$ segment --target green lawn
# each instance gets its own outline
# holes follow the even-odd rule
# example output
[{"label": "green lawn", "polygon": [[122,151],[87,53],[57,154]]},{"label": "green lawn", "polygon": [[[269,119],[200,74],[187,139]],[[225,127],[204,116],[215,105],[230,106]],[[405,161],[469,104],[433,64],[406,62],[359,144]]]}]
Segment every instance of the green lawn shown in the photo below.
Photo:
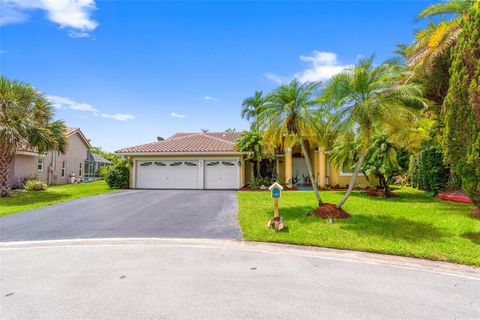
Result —
[{"label": "green lawn", "polygon": [[[480,221],[471,217],[470,212],[472,206],[468,204],[451,202],[433,199],[424,193],[410,188],[393,190],[401,197],[390,199],[368,197],[359,192],[354,192],[343,208],[353,216],[346,220],[336,220],[333,225],[315,216],[305,216],[305,212],[315,207],[315,197],[312,192],[284,192],[280,201],[280,216],[284,217],[286,229],[276,232],[266,228],[266,223],[273,215],[273,200],[268,192],[239,192],[239,217],[245,240],[277,242],[385,253],[406,256],[421,257],[436,260],[441,260],[480,266]],[[325,202],[336,203],[340,198],[343,192],[321,192],[322,198]]]},{"label": "green lawn", "polygon": [[49,205],[86,196],[96,195],[113,191],[113,190],[108,187],[104,181],[97,181],[93,182],[78,184],[71,184],[50,186],[46,191],[35,192],[15,191],[12,192],[10,197],[0,198],[0,216],[2,216],[18,212]]}]

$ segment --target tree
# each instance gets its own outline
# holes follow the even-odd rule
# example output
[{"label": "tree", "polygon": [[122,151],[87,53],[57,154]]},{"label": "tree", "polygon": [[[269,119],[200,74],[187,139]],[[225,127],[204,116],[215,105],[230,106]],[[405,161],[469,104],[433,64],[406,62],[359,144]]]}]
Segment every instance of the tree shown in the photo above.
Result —
[{"label": "tree", "polygon": [[242,103],[241,117],[252,123],[251,127],[253,130],[256,126],[257,118],[259,114],[262,110],[265,104],[266,99],[263,95],[263,91],[256,91],[253,96],[246,98]]},{"label": "tree", "polygon": [[249,154],[250,158],[254,158],[256,161],[256,169],[257,177],[261,177],[260,164],[264,156],[263,139],[261,135],[258,131],[253,130],[251,131],[246,131],[242,133],[235,143],[235,149],[241,152],[246,152]]},{"label": "tree", "polygon": [[324,87],[319,99],[324,109],[336,113],[338,121],[345,123],[341,127],[350,129],[359,145],[358,152],[359,152],[347,192],[337,205],[340,209],[352,192],[357,176],[362,169],[366,154],[375,132],[383,131],[400,132],[397,128],[412,126],[417,118],[417,111],[421,108],[427,106],[422,96],[422,88],[417,84],[399,80],[406,78],[402,75],[406,68],[393,61],[388,61],[375,67],[372,57],[368,59],[363,59],[355,66],[349,67],[329,80]]},{"label": "tree", "polygon": [[237,130],[234,128],[229,128],[224,131],[226,132],[234,132]]},{"label": "tree", "polygon": [[275,90],[267,97],[265,105],[261,107],[260,112],[256,115],[256,119],[259,130],[263,133],[264,143],[268,146],[273,149],[279,146],[292,146],[297,143],[299,143],[306,162],[309,175],[318,203],[322,203],[317,186],[312,182],[314,181],[313,172],[307,149],[305,145],[305,140],[310,138],[311,142],[316,134],[317,126],[312,108],[317,102],[315,97],[319,84],[315,82],[309,83],[301,83],[297,80],[293,80],[287,85],[282,85]]},{"label": "tree", "polygon": [[389,186],[392,182],[394,175],[400,171],[400,167],[397,160],[397,154],[398,146],[393,143],[386,134],[381,134],[375,137],[374,137],[372,145],[368,148],[363,169],[366,175],[371,176],[375,176],[379,181],[379,187],[383,189],[385,194],[390,191]]},{"label": "tree", "polygon": [[[457,39],[462,30],[460,22],[463,17],[467,14],[470,8],[475,1],[473,0],[451,0],[453,1],[442,2],[432,5],[423,10],[415,19],[418,21],[429,18],[441,17],[440,21],[435,21],[431,20],[427,27],[423,30],[417,31],[413,45],[407,50],[410,63],[417,67],[426,67],[431,66],[438,57],[448,54],[449,50],[454,46]],[[445,15],[451,16],[450,20],[445,19]]]},{"label": "tree", "polygon": [[65,127],[63,121],[53,121],[53,110],[49,101],[36,89],[30,85],[25,83],[10,80],[1,75],[0,80],[0,146],[0,196],[4,197],[8,195],[10,191],[8,179],[9,170],[8,166],[11,161],[18,147],[26,144],[36,149],[37,152],[42,153],[54,149],[63,152],[66,144]]},{"label": "tree", "polygon": [[462,31],[452,51],[452,64],[450,70],[450,83],[447,95],[444,102],[445,116],[445,122],[444,147],[446,160],[455,171],[460,175],[464,188],[478,207],[479,188],[472,187],[475,183],[471,182],[480,180],[480,176],[476,176],[478,170],[469,168],[479,162],[477,142],[480,130],[480,5],[477,1],[470,9],[461,22]]}]

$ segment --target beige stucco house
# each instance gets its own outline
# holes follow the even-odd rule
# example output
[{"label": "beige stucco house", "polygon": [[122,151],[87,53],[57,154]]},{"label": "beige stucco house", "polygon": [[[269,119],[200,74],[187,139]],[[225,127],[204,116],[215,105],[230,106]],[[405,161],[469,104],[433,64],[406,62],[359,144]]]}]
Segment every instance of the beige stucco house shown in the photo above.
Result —
[{"label": "beige stucco house", "polygon": [[[255,162],[243,153],[235,151],[234,144],[242,132],[199,132],[195,133],[178,133],[165,140],[122,149],[116,153],[128,156],[131,164],[131,175],[130,184],[131,188],[159,189],[238,189],[247,185],[255,176]],[[283,151],[276,155],[275,163],[269,160],[265,160],[261,162],[262,176],[273,176],[286,183],[290,187],[305,185],[311,185],[304,157],[297,146],[285,147]],[[343,186],[348,185],[352,173],[346,172],[331,163],[327,152],[320,148],[308,147],[316,183],[322,186]],[[357,184],[369,185],[367,179],[362,176],[358,176]]]},{"label": "beige stucco house", "polygon": [[36,152],[35,149],[27,145],[22,146],[17,150],[15,155],[9,166],[9,184],[14,187],[22,183],[24,177],[34,177],[49,184],[65,184],[73,181],[77,182],[82,181],[84,174],[84,163],[87,158],[88,152],[90,148],[90,143],[79,128],[67,128],[65,133],[67,137],[67,146],[64,154],[56,150],[41,154]]}]

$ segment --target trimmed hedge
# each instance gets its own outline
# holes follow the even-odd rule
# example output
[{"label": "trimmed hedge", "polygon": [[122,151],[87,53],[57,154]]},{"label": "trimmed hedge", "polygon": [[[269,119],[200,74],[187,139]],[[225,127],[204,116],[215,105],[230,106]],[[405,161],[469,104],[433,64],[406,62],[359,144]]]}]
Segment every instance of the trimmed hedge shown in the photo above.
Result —
[{"label": "trimmed hedge", "polygon": [[106,172],[105,176],[105,180],[108,186],[113,189],[124,189],[129,187],[129,178],[130,174],[128,161],[123,161],[116,164]]},{"label": "trimmed hedge", "polygon": [[430,141],[424,144],[422,150],[418,153],[411,156],[409,170],[412,186],[421,190],[436,193],[446,188],[449,177],[449,168],[444,163],[444,158],[441,145],[438,142]]}]

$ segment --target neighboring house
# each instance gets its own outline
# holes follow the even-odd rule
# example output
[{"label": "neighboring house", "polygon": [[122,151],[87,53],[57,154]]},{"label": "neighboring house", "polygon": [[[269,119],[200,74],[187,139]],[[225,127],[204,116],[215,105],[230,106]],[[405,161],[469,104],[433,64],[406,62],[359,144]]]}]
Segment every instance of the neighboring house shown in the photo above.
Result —
[{"label": "neighboring house", "polygon": [[65,132],[67,139],[67,145],[64,153],[54,150],[41,154],[37,152],[34,148],[25,144],[19,147],[13,159],[9,165],[9,182],[11,186],[17,186],[23,182],[24,178],[29,177],[34,177],[49,184],[64,184],[69,183],[73,180],[78,183],[83,180],[84,170],[84,164],[87,157],[87,153],[90,148],[89,142],[79,128],[67,128]]},{"label": "neighboring house", "polygon": [[[128,156],[131,164],[131,175],[130,184],[131,188],[165,189],[238,189],[248,184],[255,175],[255,163],[243,153],[234,150],[235,141],[239,138],[242,132],[201,132],[199,133],[178,133],[167,139],[133,147],[121,149],[116,153]],[[286,147],[284,151],[277,154],[275,161],[263,160],[261,164],[262,174],[276,177],[281,181],[286,182],[288,186],[310,184],[305,160],[298,147]],[[328,153],[321,148],[308,148],[316,183],[322,186],[347,186],[352,174],[335,167],[329,160]],[[363,176],[359,176],[357,182],[367,186],[368,182]]]}]

